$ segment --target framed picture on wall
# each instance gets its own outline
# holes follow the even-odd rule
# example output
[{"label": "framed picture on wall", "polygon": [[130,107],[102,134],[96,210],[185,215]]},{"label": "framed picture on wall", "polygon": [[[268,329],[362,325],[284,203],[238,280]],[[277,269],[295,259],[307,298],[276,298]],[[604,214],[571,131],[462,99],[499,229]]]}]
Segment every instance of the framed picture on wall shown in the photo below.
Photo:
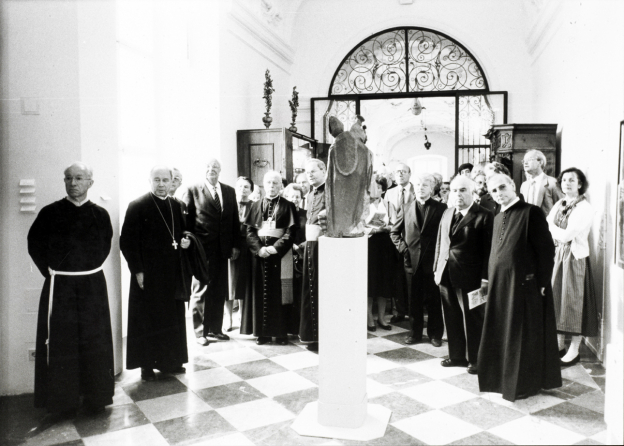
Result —
[{"label": "framed picture on wall", "polygon": [[615,250],[616,262],[618,266],[624,269],[624,121],[620,121],[620,128],[619,154],[618,173],[617,201],[616,218],[616,248]]}]

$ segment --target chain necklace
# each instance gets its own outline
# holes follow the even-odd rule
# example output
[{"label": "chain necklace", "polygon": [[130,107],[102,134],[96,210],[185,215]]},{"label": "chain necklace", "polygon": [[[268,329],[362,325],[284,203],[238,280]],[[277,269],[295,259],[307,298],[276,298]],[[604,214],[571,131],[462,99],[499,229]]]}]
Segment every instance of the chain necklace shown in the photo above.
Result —
[{"label": "chain necklace", "polygon": [[175,225],[173,213],[171,204],[168,199],[168,197],[164,200],[168,202],[170,208],[172,220],[172,222],[173,232],[169,227],[169,226],[166,221],[153,196],[153,194],[150,194],[151,197],[156,207],[172,238],[173,242],[172,241],[172,246],[177,250],[178,243],[176,241],[174,235],[175,229]]},{"label": "chain necklace", "polygon": [[[272,215],[269,216],[267,220],[269,222],[273,221],[275,217],[278,205],[281,197],[278,194],[278,199],[273,208],[273,210]],[[267,206],[267,210],[271,213],[270,209],[271,209],[272,200],[268,198],[267,197],[268,202]],[[264,206],[262,206],[262,212],[264,215]]]}]

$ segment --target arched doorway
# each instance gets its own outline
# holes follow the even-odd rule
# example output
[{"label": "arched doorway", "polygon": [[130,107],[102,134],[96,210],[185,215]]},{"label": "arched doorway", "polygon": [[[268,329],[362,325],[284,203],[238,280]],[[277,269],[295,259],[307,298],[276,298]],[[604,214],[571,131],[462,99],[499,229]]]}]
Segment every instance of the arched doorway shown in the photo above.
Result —
[{"label": "arched doorway", "polygon": [[490,92],[488,81],[478,60],[460,43],[447,35],[430,29],[415,27],[400,27],[381,31],[357,44],[344,58],[336,70],[330,84],[327,98],[312,98],[312,137],[324,144],[330,144],[334,141],[329,133],[327,124],[330,116],[335,116],[344,123],[346,129],[350,128],[358,114],[365,117],[369,136],[368,146],[375,154],[376,167],[422,156],[446,156],[448,177],[455,172],[458,165],[467,162],[474,164],[490,159],[489,141],[483,136],[492,124],[507,123],[507,91]]}]

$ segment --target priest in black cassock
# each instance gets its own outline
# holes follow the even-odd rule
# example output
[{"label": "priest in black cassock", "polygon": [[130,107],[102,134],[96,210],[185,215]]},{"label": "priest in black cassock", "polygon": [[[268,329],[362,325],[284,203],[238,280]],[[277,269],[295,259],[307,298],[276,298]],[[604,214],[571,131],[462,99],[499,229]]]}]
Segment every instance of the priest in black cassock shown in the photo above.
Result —
[{"label": "priest in black cassock", "polygon": [[540,389],[550,389],[562,386],[551,279],[554,262],[554,245],[545,216],[541,209],[520,200],[516,195],[514,181],[505,174],[497,174],[488,179],[488,189],[501,208],[500,213],[495,217],[488,272],[488,300],[486,304],[484,323],[478,357],[478,374],[480,391],[502,393],[503,398],[510,401],[527,398],[538,393]]},{"label": "priest in black cassock", "polygon": [[114,366],[111,324],[106,282],[102,267],[110,251],[113,232],[108,212],[87,199],[87,192],[93,183],[92,170],[84,163],[75,163],[65,170],[65,183],[67,197],[42,208],[29,231],[28,238],[28,251],[45,280],[40,300],[37,327],[35,367],[35,407],[46,407],[49,412],[57,414],[76,411],[82,394],[85,411],[96,413],[104,410],[104,406],[112,404],[114,389]]},{"label": "priest in black cassock", "polygon": [[287,317],[289,313],[286,306],[293,304],[293,259],[291,250],[298,223],[295,216],[295,205],[279,195],[282,179],[279,172],[269,170],[264,177],[265,198],[253,203],[245,220],[247,235],[247,243],[252,255],[252,299],[243,306],[241,334],[252,334],[257,337],[256,344],[261,345],[270,342],[272,337],[276,338],[276,344],[284,345],[288,343],[287,335],[288,323]]},{"label": "priest in black cassock", "polygon": [[190,240],[181,238],[184,227],[181,205],[167,194],[172,180],[172,171],[167,167],[155,166],[150,173],[151,192],[131,202],[127,210],[120,237],[120,247],[131,273],[131,279],[128,310],[128,325],[126,369],[141,368],[142,379],[149,381],[155,379],[154,368],[166,373],[185,373],[183,364],[188,362],[184,301],[190,297],[184,294],[181,260],[181,250],[190,247]]}]

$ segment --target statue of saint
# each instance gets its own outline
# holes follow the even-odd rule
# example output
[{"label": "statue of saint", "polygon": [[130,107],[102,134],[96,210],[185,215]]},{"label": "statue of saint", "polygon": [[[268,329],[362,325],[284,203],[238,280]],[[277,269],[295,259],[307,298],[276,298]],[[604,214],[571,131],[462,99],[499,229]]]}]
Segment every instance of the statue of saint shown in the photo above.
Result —
[{"label": "statue of saint", "polygon": [[358,116],[350,131],[344,131],[344,125],[335,117],[330,117],[329,122],[330,132],[335,139],[334,143],[329,151],[325,195],[327,215],[327,236],[336,238],[347,237],[360,237],[365,235],[363,222],[368,211],[371,193],[377,193],[377,188],[373,187],[373,154],[365,145],[367,138],[365,130],[362,125],[364,118]]}]

